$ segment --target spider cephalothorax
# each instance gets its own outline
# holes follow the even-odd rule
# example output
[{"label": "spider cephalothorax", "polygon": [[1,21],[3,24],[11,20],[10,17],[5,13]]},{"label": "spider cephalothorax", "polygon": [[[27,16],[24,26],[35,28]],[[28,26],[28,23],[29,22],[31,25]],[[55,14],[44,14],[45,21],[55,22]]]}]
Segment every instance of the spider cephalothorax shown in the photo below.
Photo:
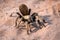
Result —
[{"label": "spider cephalothorax", "polygon": [[[17,18],[15,23],[15,26],[18,28],[20,27],[19,25],[21,22],[24,22],[27,30],[27,34],[29,34],[29,30],[31,32],[31,27],[30,27],[30,23],[37,22],[39,25],[42,26],[42,25],[45,26],[44,23],[45,23],[45,20],[40,18],[37,13],[34,13],[32,15],[30,15],[31,9],[28,9],[28,7],[25,4],[22,4],[19,6],[19,10],[21,12],[21,14],[18,12],[15,14],[20,15]],[[18,23],[18,19],[20,19]],[[21,14],[23,14],[21,15]]]}]

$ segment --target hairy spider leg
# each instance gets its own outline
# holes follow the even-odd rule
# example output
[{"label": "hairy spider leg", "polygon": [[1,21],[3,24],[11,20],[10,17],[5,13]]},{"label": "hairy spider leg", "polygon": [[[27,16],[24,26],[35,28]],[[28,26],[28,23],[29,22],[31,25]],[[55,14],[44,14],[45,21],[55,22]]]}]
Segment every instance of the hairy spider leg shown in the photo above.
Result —
[{"label": "hairy spider leg", "polygon": [[43,26],[46,27],[44,23],[46,23],[45,20],[40,17],[39,18],[38,22],[43,28]]}]

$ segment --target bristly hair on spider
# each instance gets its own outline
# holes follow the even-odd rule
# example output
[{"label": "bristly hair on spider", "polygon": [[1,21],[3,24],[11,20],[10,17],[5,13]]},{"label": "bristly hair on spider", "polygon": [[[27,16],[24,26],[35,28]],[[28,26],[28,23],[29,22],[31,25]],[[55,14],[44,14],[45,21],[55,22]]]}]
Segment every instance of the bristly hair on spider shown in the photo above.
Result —
[{"label": "bristly hair on spider", "polygon": [[[15,27],[19,28],[20,26],[18,25],[22,22],[24,22],[25,27],[27,31],[27,35],[28,33],[29,35],[32,30],[31,29],[33,28],[30,27],[30,23],[36,22],[41,26],[46,26],[44,25],[45,21],[45,20],[39,17],[38,13],[34,13],[31,15],[30,16],[31,12],[31,9],[27,9],[29,8],[24,4],[21,4],[19,7],[19,12],[20,10],[21,14],[18,12],[16,13],[18,16],[15,22]],[[18,19],[22,19],[19,21],[18,23]],[[42,20],[42,21],[41,22],[41,20]]]}]

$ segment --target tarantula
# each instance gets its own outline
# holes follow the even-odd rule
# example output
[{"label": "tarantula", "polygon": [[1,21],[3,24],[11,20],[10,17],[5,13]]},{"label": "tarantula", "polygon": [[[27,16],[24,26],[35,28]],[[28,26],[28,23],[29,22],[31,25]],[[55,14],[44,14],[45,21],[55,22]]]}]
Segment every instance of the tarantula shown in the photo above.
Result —
[{"label": "tarantula", "polygon": [[[19,7],[19,9],[21,13],[21,14],[18,12],[15,14],[19,15],[16,20],[15,22],[15,26],[18,28],[19,28],[19,24],[22,22],[20,21],[24,22],[27,29],[27,33],[28,35],[30,31],[31,32],[30,22],[31,23],[36,22],[37,23],[41,26],[45,26],[44,23],[46,23],[44,19],[40,18],[37,13],[32,13],[34,14],[30,15],[31,9],[27,9],[29,8],[24,4],[21,4]],[[20,19],[19,23],[17,23],[18,21],[18,19]],[[12,14],[11,15],[12,17]]]}]

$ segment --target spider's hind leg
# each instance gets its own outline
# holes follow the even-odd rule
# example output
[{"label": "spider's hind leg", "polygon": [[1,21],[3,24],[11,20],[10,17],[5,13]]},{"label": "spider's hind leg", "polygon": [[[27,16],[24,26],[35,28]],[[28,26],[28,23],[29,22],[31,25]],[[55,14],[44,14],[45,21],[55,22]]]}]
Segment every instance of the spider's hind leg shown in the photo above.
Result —
[{"label": "spider's hind leg", "polygon": [[41,28],[46,27],[43,21],[42,22],[39,20],[38,19],[38,23],[40,27]]}]

